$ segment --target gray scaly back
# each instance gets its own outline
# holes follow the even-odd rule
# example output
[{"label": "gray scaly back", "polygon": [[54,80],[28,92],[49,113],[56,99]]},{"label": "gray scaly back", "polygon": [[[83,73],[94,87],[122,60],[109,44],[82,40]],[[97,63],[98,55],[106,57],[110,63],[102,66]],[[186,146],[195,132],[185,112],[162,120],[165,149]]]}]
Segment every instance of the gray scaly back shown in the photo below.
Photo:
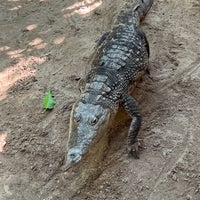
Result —
[{"label": "gray scaly back", "polygon": [[68,144],[67,160],[72,163],[75,163],[81,160],[82,156],[88,151],[90,146],[96,142],[106,130],[109,122],[115,115],[120,104],[121,104],[130,115],[132,119],[128,135],[128,152],[137,156],[137,135],[141,125],[141,117],[136,100],[131,96],[130,96],[128,91],[133,84],[138,79],[148,70],[149,54],[149,46],[145,34],[139,25],[141,20],[143,19],[150,8],[153,2],[152,0],[139,0],[132,4],[123,9],[117,19],[111,32],[104,35],[98,44],[97,52],[93,60],[92,69],[88,74],[86,78],[85,89],[83,93],[73,107],[70,120],[70,134]]}]

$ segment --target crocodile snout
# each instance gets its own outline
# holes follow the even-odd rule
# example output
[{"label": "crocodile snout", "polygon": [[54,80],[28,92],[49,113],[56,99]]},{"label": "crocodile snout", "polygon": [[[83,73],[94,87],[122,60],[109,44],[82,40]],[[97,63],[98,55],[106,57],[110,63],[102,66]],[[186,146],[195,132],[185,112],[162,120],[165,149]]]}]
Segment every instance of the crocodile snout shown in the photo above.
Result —
[{"label": "crocodile snout", "polygon": [[69,149],[67,155],[67,161],[69,161],[71,163],[76,163],[80,161],[82,157],[82,152],[80,148],[76,147]]}]

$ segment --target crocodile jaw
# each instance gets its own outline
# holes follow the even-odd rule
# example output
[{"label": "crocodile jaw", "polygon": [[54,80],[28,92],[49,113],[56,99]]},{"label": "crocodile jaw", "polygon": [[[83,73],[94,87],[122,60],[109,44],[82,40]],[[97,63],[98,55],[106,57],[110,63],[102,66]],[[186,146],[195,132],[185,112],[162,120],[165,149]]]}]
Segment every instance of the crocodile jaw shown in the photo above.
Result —
[{"label": "crocodile jaw", "polygon": [[70,120],[70,124],[69,137],[68,144],[67,161],[71,163],[76,163],[80,161],[85,153],[89,151],[90,146],[100,139],[102,135],[106,130],[108,126],[108,124],[110,120],[111,113],[110,109],[102,107],[101,105],[95,105],[87,103],[86,103],[79,102],[75,103],[72,109]]}]

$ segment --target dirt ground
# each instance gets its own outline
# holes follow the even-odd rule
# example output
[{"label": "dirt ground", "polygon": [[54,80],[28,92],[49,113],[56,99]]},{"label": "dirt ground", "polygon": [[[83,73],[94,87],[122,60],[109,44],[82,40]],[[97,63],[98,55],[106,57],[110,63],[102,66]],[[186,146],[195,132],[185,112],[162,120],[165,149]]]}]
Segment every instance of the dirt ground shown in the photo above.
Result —
[{"label": "dirt ground", "polygon": [[[145,148],[141,151],[139,161],[126,156],[126,135],[130,121],[129,117],[124,123],[114,125],[118,131],[112,138],[108,151],[87,184],[79,183],[81,167],[68,170],[65,164],[65,157],[69,123],[69,115],[72,104],[79,95],[78,87],[78,79],[85,76],[90,67],[88,63],[97,41],[103,33],[110,30],[117,15],[126,1],[114,0],[87,0],[83,1],[71,0],[0,0],[0,9],[0,117],[0,200],[95,200],[109,200],[113,199],[128,200],[191,200],[200,200],[200,52],[200,2],[196,0],[155,0],[152,8],[145,20],[143,26],[149,41],[151,50],[150,67],[152,80],[146,77],[139,85],[135,96],[139,103],[142,111],[143,121],[140,137],[143,141]],[[57,101],[55,109],[49,112],[42,109],[42,97],[48,89],[51,89]]]}]

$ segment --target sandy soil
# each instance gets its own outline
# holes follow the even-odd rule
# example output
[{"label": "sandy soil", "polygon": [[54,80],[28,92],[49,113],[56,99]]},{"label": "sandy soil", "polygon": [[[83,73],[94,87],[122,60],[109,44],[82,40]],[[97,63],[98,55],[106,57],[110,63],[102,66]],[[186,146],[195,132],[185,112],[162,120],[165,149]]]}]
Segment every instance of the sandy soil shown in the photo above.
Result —
[{"label": "sandy soil", "polygon": [[[91,200],[109,200],[113,199],[128,200],[160,200],[189,199],[200,200],[200,194],[200,87],[200,4],[198,0],[156,0],[143,25],[151,47],[151,75],[153,80],[147,78],[140,84],[135,96],[138,100],[142,111],[143,121],[140,137],[143,141],[145,148],[141,153],[139,160],[128,158],[125,152],[126,136],[130,121],[129,117],[123,124],[115,124],[118,133],[112,136],[107,153],[86,185],[78,183],[81,167],[68,170],[65,165],[65,156],[69,122],[69,115],[72,104],[78,96],[79,92],[77,87],[79,78],[84,77],[89,68],[88,62],[93,51],[98,38],[112,27],[113,21],[125,2],[118,0],[87,0],[83,1],[71,0],[0,0],[0,61],[0,169],[0,200],[7,200],[80,200],[84,199]],[[41,106],[42,96],[50,88],[57,100],[57,104],[54,110],[50,112],[44,111]]]}]

